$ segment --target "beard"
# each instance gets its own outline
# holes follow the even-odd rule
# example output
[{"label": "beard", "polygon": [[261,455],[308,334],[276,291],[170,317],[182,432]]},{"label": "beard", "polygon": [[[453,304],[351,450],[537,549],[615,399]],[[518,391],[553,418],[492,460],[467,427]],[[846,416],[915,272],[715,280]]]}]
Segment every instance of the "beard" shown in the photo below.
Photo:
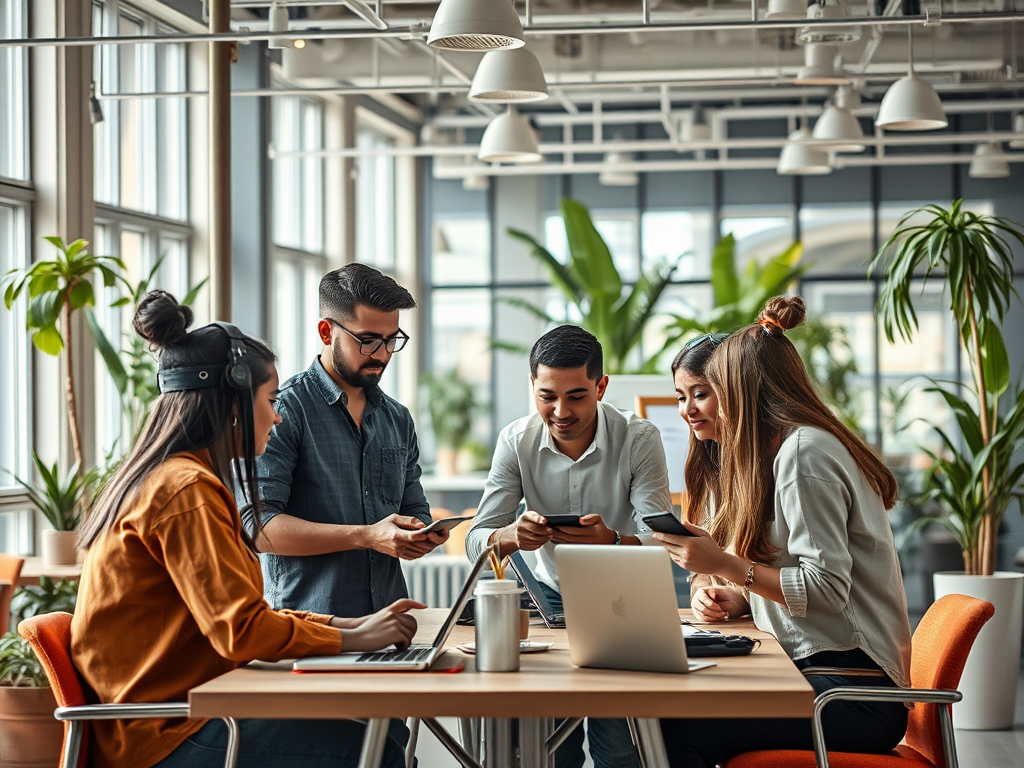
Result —
[{"label": "beard", "polygon": [[378,387],[383,373],[387,363],[372,358],[359,355],[359,366],[352,366],[346,358],[341,349],[340,340],[338,338],[332,346],[332,360],[334,369],[342,378],[349,385],[365,390],[371,390]]}]

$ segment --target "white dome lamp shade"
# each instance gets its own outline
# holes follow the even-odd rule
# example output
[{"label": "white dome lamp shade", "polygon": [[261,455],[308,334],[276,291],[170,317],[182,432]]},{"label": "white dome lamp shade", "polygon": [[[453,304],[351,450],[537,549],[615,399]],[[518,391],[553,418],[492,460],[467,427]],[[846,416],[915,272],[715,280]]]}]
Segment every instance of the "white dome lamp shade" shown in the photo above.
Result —
[{"label": "white dome lamp shade", "polygon": [[484,51],[522,47],[525,43],[522,24],[511,0],[441,0],[430,27],[427,42],[431,47],[449,50],[468,51]]},{"label": "white dome lamp shade", "polygon": [[766,13],[765,18],[769,20],[800,20],[806,18],[807,5],[806,0],[769,0],[768,8]]},{"label": "white dome lamp shade", "polygon": [[[843,44],[858,41],[861,37],[861,26],[852,25],[832,26],[820,24],[815,24],[810,26],[800,28],[797,38],[797,42],[803,44],[817,43],[832,44]],[[844,3],[840,0],[820,0],[806,7],[806,18],[810,20],[839,19],[849,19],[849,13]]]},{"label": "white dome lamp shade", "polygon": [[[268,32],[272,34],[277,33],[287,33],[289,30],[289,16],[287,8],[284,3],[275,1],[271,3],[269,11],[268,22]],[[273,37],[268,40],[268,49],[289,49],[293,47],[293,41],[288,38],[279,38]]]},{"label": "white dome lamp shade", "polygon": [[999,144],[994,143],[981,144],[976,147],[973,158],[970,164],[968,173],[971,178],[982,178],[987,179],[1008,177],[1010,173],[1009,165],[1003,157]]},{"label": "white dome lamp shade", "polygon": [[851,76],[837,68],[838,49],[836,45],[813,43],[807,45],[804,50],[805,66],[801,68],[793,82],[798,85],[843,85],[852,83]]},{"label": "white dome lamp shade", "polygon": [[1013,149],[1024,149],[1024,113],[1020,113],[1016,115],[1014,122],[1014,131],[1020,138],[1013,139],[1008,142],[1008,146]]},{"label": "white dome lamp shade", "polygon": [[822,115],[818,119],[815,124],[812,135],[817,140],[828,143],[827,149],[835,152],[846,153],[854,153],[863,152],[867,147],[862,143],[863,133],[859,120],[849,111],[830,103],[826,105]]},{"label": "white dome lamp shade", "polygon": [[934,88],[915,73],[913,63],[912,30],[910,36],[908,75],[894,83],[883,96],[875,122],[877,127],[892,131],[935,130],[945,128],[948,124],[940,99]]},{"label": "white dome lamp shade", "polygon": [[634,161],[632,153],[613,150],[606,154],[604,162],[605,167],[599,174],[599,183],[606,186],[636,186],[639,180],[637,172],[632,170],[627,170],[617,167]]},{"label": "white dome lamp shade", "polygon": [[690,113],[689,120],[684,120],[681,125],[680,138],[685,143],[704,142],[712,140],[712,129],[706,118],[705,112],[699,103],[695,103],[692,108]]},{"label": "white dome lamp shade", "polygon": [[541,162],[542,158],[536,134],[526,118],[519,114],[511,104],[506,112],[494,118],[485,130],[477,156],[479,160],[486,162],[527,163]]},{"label": "white dome lamp shade", "polygon": [[484,55],[476,71],[468,97],[470,101],[498,103],[521,103],[541,101],[548,98],[548,89],[543,71],[535,55],[525,47],[489,51]]},{"label": "white dome lamp shade", "polygon": [[798,130],[792,132],[782,150],[776,172],[781,175],[824,175],[832,172],[827,153],[815,146],[808,143],[813,140],[813,135],[804,122]]}]

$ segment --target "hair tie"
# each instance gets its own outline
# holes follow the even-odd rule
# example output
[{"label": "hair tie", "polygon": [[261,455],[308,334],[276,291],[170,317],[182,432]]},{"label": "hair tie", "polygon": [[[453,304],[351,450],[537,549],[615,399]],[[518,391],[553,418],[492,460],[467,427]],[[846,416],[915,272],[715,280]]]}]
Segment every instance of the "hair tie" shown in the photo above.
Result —
[{"label": "hair tie", "polygon": [[784,333],[785,331],[781,324],[772,317],[768,316],[762,316],[759,321],[759,323],[763,330],[770,335],[774,333],[773,328],[778,328],[780,332]]}]

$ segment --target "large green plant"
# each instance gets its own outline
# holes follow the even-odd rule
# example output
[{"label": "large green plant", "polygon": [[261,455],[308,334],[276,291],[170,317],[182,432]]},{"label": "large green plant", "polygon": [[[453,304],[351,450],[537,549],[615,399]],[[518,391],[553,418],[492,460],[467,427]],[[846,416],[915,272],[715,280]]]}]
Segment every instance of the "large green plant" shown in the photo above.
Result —
[{"label": "large green plant", "polygon": [[458,450],[466,441],[472,429],[474,415],[479,408],[475,390],[472,384],[461,377],[456,368],[443,373],[424,373],[421,379],[427,390],[427,406],[434,435],[438,446]]},{"label": "large green plant", "polygon": [[[508,234],[530,246],[530,253],[543,264],[552,283],[578,311],[582,319],[580,325],[595,335],[602,344],[606,372],[612,374],[629,372],[630,357],[640,342],[644,328],[655,312],[657,303],[677,266],[682,255],[661,264],[643,274],[631,290],[626,291],[607,244],[595,227],[588,210],[581,202],[564,198],[561,208],[569,249],[569,264],[563,264],[532,236],[522,231],[510,228]],[[552,324],[559,322],[540,307],[523,300],[503,299],[507,303],[519,307]],[[639,367],[644,373],[655,369],[649,361]]]},{"label": "large green plant", "polygon": [[[87,311],[86,318],[95,345],[118,392],[122,411],[129,424],[131,437],[137,435],[148,414],[150,405],[159,394],[157,382],[157,360],[149,350],[145,341],[137,333],[125,333],[123,337],[124,347],[117,349],[106,334],[92,311]],[[121,298],[111,306],[130,305],[135,308],[148,291],[156,276],[163,261],[163,256],[154,265],[148,274],[133,287],[126,282],[128,295]],[[181,305],[191,305],[208,279],[202,279],[181,301]]]},{"label": "large green plant", "polygon": [[0,684],[18,687],[48,687],[48,681],[44,670],[29,643],[11,630],[0,638]]},{"label": "large green plant", "polygon": [[88,242],[80,238],[67,246],[60,237],[45,237],[58,251],[55,259],[38,261],[26,268],[10,270],[0,283],[4,291],[4,302],[8,311],[24,292],[27,296],[28,304],[26,328],[31,331],[33,344],[44,353],[55,356],[65,351],[65,385],[69,422],[76,462],[79,467],[85,466],[75,396],[73,354],[75,349],[72,316],[78,309],[95,304],[95,292],[90,278],[98,271],[105,286],[110,287],[124,280],[115,268],[125,269],[120,258],[94,255],[87,252]]},{"label": "large green plant", "polygon": [[11,601],[10,611],[19,621],[42,614],[60,611],[73,613],[77,602],[78,582],[70,579],[53,579],[41,576],[38,585],[28,585],[18,588]]},{"label": "large green plant", "polygon": [[[1011,389],[1011,375],[1001,325],[1015,291],[1010,242],[1015,241],[1024,246],[1024,235],[1014,223],[1002,217],[981,215],[963,209],[961,200],[954,200],[949,209],[933,204],[908,212],[874,258],[869,269],[883,268],[885,275],[877,308],[887,339],[911,341],[918,325],[913,303],[915,284],[941,274],[946,282],[951,308],[970,363],[971,382],[967,386],[935,384],[932,391],[941,395],[953,411],[963,439],[963,447],[942,429],[938,431],[946,450],[932,453],[935,464],[929,487],[931,495],[944,503],[948,515],[944,525],[956,535],[963,550],[967,573],[986,575],[994,573],[997,531],[1002,516],[1012,500],[1021,500],[1023,464],[1013,465],[1013,452],[1024,444],[1024,388],[1018,385],[1011,394],[1009,412],[1000,414],[1000,398]],[[923,214],[928,219],[913,221]]]},{"label": "large green plant", "polygon": [[58,531],[74,531],[87,508],[92,490],[98,477],[97,470],[83,472],[77,463],[62,478],[57,463],[49,467],[33,451],[33,461],[42,482],[39,486],[10,473],[17,483],[23,487],[33,505],[37,507],[54,529]]}]

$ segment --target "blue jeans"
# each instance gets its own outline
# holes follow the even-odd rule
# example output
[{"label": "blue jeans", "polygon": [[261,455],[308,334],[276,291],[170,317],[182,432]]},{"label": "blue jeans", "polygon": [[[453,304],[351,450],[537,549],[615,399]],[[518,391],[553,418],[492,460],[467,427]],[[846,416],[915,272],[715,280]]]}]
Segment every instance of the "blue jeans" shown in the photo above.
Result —
[{"label": "blue jeans", "polygon": [[[358,765],[365,728],[363,724],[350,720],[277,720],[253,719],[239,721],[241,733],[237,768],[350,768]],[[223,768],[227,741],[227,728],[223,720],[212,720],[191,736],[170,755],[153,768]],[[383,768],[404,768],[404,752],[409,733],[402,721],[391,720],[381,764]]]},{"label": "blue jeans", "polygon": [[[591,757],[596,768],[639,768],[637,753],[632,741],[626,719],[587,718],[586,725]],[[569,735],[556,752],[556,768],[581,768],[585,761],[583,749],[584,735],[584,727],[578,727]],[[541,589],[556,613],[564,612],[561,595],[546,584],[541,583]]]}]

